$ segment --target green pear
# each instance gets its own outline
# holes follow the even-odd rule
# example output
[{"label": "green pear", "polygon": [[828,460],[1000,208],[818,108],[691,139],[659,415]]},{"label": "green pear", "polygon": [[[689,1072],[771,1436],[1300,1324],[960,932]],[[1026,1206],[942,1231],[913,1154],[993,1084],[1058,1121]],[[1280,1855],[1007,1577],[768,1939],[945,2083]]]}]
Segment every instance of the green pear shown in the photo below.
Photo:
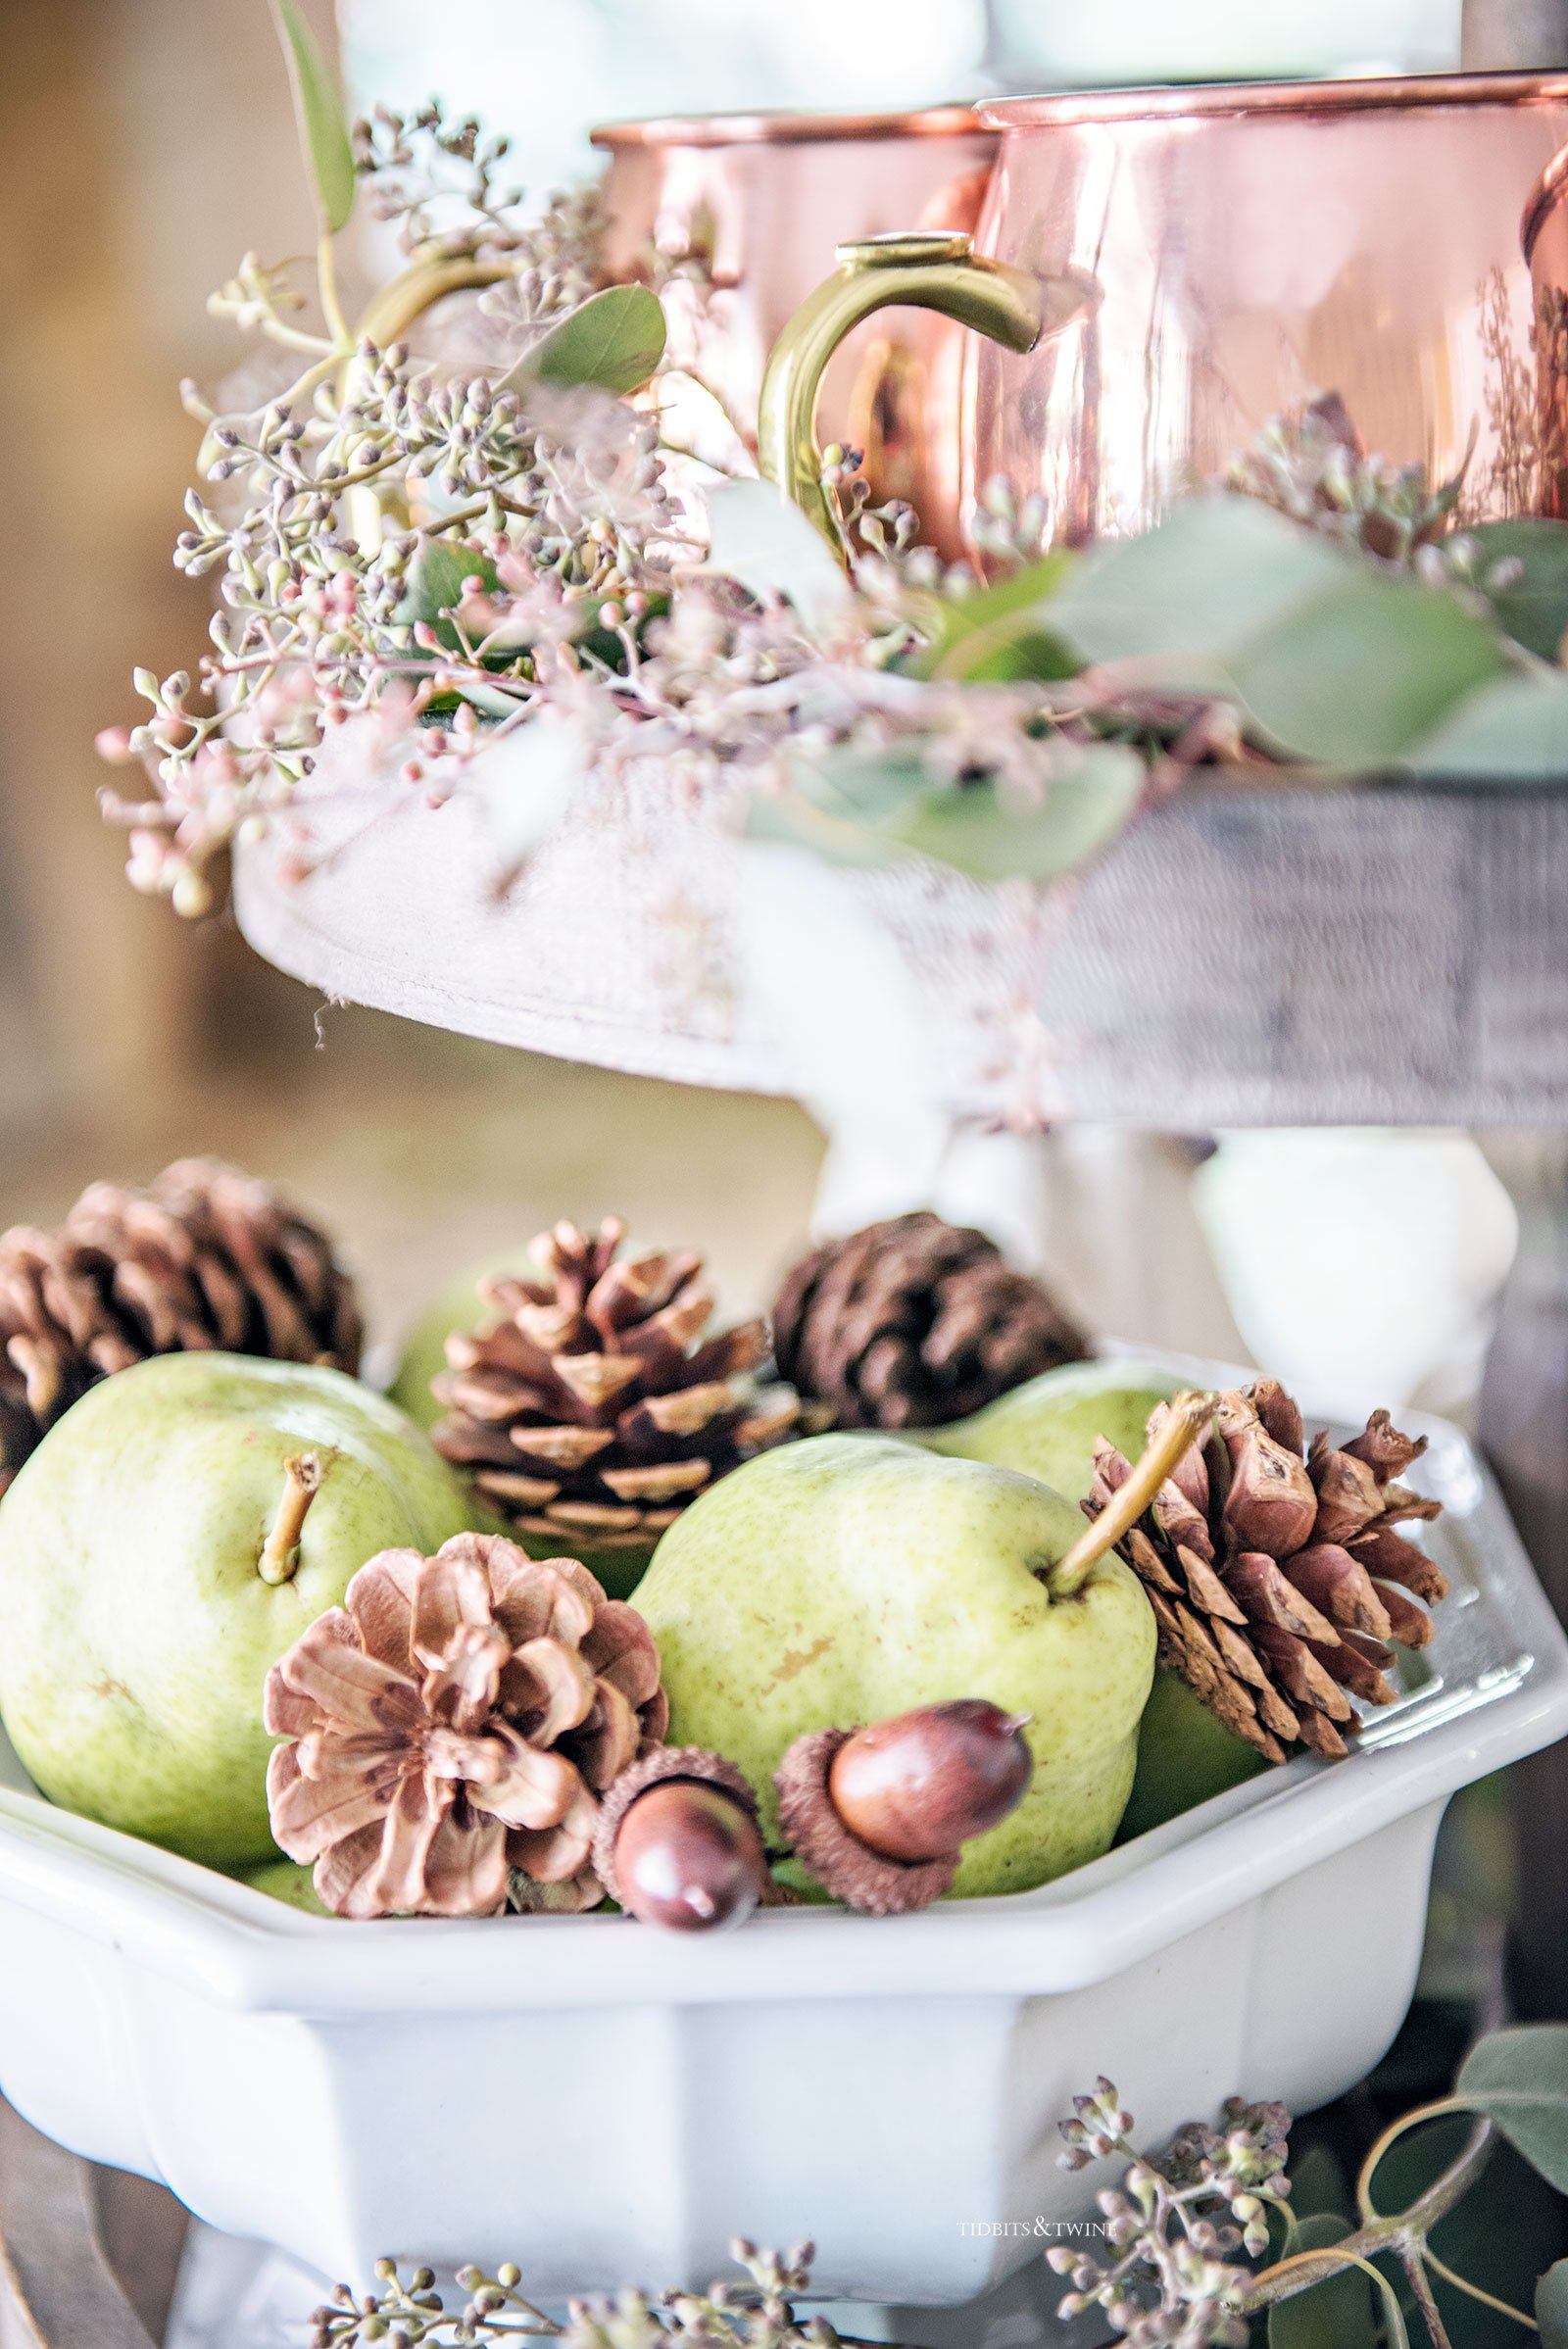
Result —
[{"label": "green pear", "polygon": [[1137,1771],[1117,1840],[1125,1842],[1271,1767],[1263,1755],[1222,1724],[1175,1673],[1162,1667],[1157,1672],[1140,1729]]},{"label": "green pear", "polygon": [[446,1367],[446,1339],[455,1333],[469,1331],[496,1317],[481,1294],[479,1283],[490,1276],[539,1270],[529,1247],[515,1247],[445,1285],[422,1310],[406,1335],[397,1372],[389,1392],[394,1402],[423,1430],[429,1431],[443,1411],[431,1393],[432,1380]]},{"label": "green pear", "polygon": [[1091,1359],[1059,1366],[1014,1389],[969,1418],[943,1427],[910,1433],[928,1449],[1013,1469],[1036,1477],[1075,1503],[1087,1495],[1092,1483],[1094,1440],[1102,1435],[1132,1461],[1144,1450],[1146,1423],[1155,1404],[1172,1396],[1179,1383],[1142,1365]]},{"label": "green pear", "polygon": [[658,1640],[672,1710],[670,1741],[715,1748],[742,1768],[759,1795],[765,1833],[777,1838],[773,1771],[792,1740],[808,1731],[866,1724],[931,1702],[978,1696],[1027,1717],[1036,1774],[1021,1806],[963,1851],[956,1893],[996,1893],[1038,1886],[1108,1848],[1133,1783],[1138,1722],[1150,1690],[1155,1651],[1154,1620],[1136,1577],[1112,1554],[1101,1554],[1069,1581],[1052,1574],[1085,1527],[1078,1507],[1030,1477],[869,1436],[827,1436],[781,1447],[750,1461],[699,1496],[663,1536],[634,1599]]},{"label": "green pear", "polygon": [[272,1861],[246,1873],[241,1880],[251,1887],[284,1903],[310,1914],[325,1917],[333,1915],[314,1889],[314,1869],[284,1859]]},{"label": "green pear", "polygon": [[44,1438],[0,1502],[0,1712],[20,1759],[45,1793],[66,1807],[224,1869],[273,1858],[264,1781],[272,1740],[262,1724],[263,1688],[270,1667],[315,1618],[341,1601],[351,1577],[373,1552],[399,1545],[430,1552],[470,1522],[459,1484],[406,1416],[370,1390],[332,1370],[195,1351],[152,1358],[92,1388]]}]

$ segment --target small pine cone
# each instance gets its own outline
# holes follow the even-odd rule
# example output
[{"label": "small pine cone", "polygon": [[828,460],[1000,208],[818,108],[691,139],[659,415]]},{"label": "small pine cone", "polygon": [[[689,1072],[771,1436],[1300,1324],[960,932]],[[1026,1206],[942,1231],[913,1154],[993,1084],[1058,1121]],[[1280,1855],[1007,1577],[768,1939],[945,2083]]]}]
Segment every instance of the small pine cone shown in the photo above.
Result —
[{"label": "small pine cone", "polygon": [[[1118,1546],[1145,1586],[1158,1625],[1160,1656],[1225,1725],[1275,1763],[1297,1745],[1339,1758],[1357,1723],[1351,1698],[1379,1707],[1396,1696],[1386,1675],[1396,1646],[1423,1647],[1433,1636],[1427,1606],[1445,1597],[1448,1584],[1432,1559],[1396,1530],[1401,1521],[1436,1518],[1442,1507],[1394,1481],[1426,1446],[1398,1433],[1382,1410],[1341,1450],[1319,1430],[1305,1454],[1300,1411],[1277,1382],[1260,1378],[1246,1390],[1221,1394],[1208,1434],[1181,1457],[1151,1508]],[[1094,1484],[1084,1511],[1097,1517],[1132,1472],[1123,1455],[1102,1438],[1096,1444]],[[1168,1406],[1160,1405],[1149,1421],[1151,1440],[1159,1434]]]},{"label": "small pine cone", "polygon": [[448,1367],[432,1387],[448,1414],[432,1432],[438,1450],[469,1476],[478,1493],[531,1542],[601,1551],[646,1551],[692,1498],[746,1458],[801,1432],[801,1406],[792,1389],[776,1383],[756,1386],[750,1375],[768,1358],[765,1325],[758,1319],[707,1337],[714,1302],[694,1250],[657,1250],[626,1259],[617,1254],[626,1227],[611,1218],[592,1237],[564,1222],[534,1243],[539,1274],[491,1277],[480,1290],[500,1318],[447,1341]]},{"label": "small pine cone", "polygon": [[976,1230],[956,1228],[924,1210],[884,1221],[814,1250],[796,1265],[782,1284],[773,1311],[774,1350],[779,1370],[803,1395],[826,1404],[837,1427],[898,1429],[943,1425],[967,1417],[1006,1391],[1086,1351],[1085,1341],[1042,1283],[1009,1267],[993,1242]]},{"label": "small pine cone", "polygon": [[261,1182],[216,1160],[188,1159],[172,1163],[144,1191],[100,1181],[90,1186],[55,1230],[17,1226],[0,1236],[0,1491],[52,1424],[93,1384],[151,1355],[183,1350],[221,1350],[358,1371],[363,1326],[355,1288],[325,1233]]},{"label": "small pine cone", "polygon": [[285,1739],[270,1758],[267,1792],[273,1835],[291,1859],[314,1866],[317,1894],[343,1917],[494,1915],[510,1898],[517,1909],[582,1911],[604,1897],[592,1857],[603,1796],[639,1754],[662,1739],[669,1717],[653,1638],[633,1608],[612,1600],[577,1559],[534,1560],[505,1538],[466,1533],[453,1538],[431,1558],[410,1549],[379,1552],[353,1577],[343,1604],[315,1620],[268,1675],[263,1708],[267,1729]]}]

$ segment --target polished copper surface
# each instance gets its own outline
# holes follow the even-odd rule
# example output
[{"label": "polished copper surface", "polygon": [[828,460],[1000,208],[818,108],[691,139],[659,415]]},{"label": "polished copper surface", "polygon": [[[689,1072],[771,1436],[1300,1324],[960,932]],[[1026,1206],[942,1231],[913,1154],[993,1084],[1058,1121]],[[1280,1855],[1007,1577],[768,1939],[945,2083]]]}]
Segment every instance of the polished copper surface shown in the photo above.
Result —
[{"label": "polished copper surface", "polygon": [[[616,277],[644,276],[658,282],[668,319],[670,356],[715,395],[717,406],[697,395],[679,412],[678,428],[702,456],[730,463],[741,445],[755,455],[760,389],[767,352],[798,306],[832,269],[839,242],[911,228],[972,229],[986,189],[996,139],[965,107],[947,107],[886,117],[734,116],[603,126],[592,135],[612,156],[605,185],[610,218],[609,263]],[[957,414],[964,355],[961,335],[926,311],[882,312],[850,334],[826,372],[818,413],[823,436],[865,449],[867,473],[877,496],[901,495],[917,506],[941,544],[956,553],[962,440]]]},{"label": "polished copper surface", "polygon": [[[1002,139],[975,241],[980,252],[1040,274],[1083,273],[1100,295],[1080,324],[1023,359],[968,336],[958,416],[962,514],[991,474],[1047,496],[1056,536],[1069,541],[1147,528],[1190,484],[1218,473],[1273,415],[1323,392],[1339,392],[1369,450],[1444,478],[1465,468],[1462,518],[1561,511],[1565,469],[1564,290],[1568,285],[1568,220],[1556,231],[1560,157],[1568,146],[1568,76],[1512,74],[1088,93],[990,103],[979,114]],[[1520,239],[1526,212],[1534,219],[1534,278]]]},{"label": "polished copper surface", "polygon": [[973,133],[976,116],[971,106],[953,104],[896,113],[827,114],[806,113],[720,113],[621,122],[598,125],[589,133],[592,144],[612,152],[642,146],[719,147],[763,144],[801,144],[848,139],[876,142]]},{"label": "polished copper surface", "polygon": [[1107,90],[1040,93],[980,102],[975,112],[996,128],[1077,122],[1320,112],[1338,115],[1411,107],[1557,103],[1568,98],[1568,73],[1462,73],[1123,87]]}]

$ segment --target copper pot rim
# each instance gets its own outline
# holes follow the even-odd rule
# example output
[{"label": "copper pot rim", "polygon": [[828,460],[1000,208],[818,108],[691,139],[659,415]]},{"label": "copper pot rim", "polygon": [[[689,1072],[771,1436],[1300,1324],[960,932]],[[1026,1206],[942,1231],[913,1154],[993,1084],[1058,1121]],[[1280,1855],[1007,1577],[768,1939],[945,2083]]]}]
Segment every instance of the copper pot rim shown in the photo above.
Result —
[{"label": "copper pot rim", "polygon": [[1520,227],[1521,246],[1527,266],[1533,263],[1536,242],[1546,220],[1556,209],[1568,180],[1568,145],[1564,145],[1553,158],[1541,174],[1523,212]]},{"label": "copper pot rim", "polygon": [[1536,72],[1387,76],[1195,84],[1167,84],[1102,90],[1051,92],[979,101],[975,111],[982,126],[1000,131],[1095,123],[1325,113],[1344,114],[1484,106],[1510,108],[1544,103],[1568,103],[1568,73]]},{"label": "copper pot rim", "polygon": [[974,135],[982,128],[974,107],[956,102],[905,111],[842,114],[729,112],[611,122],[594,126],[588,134],[593,145],[612,152],[645,147],[720,147]]}]

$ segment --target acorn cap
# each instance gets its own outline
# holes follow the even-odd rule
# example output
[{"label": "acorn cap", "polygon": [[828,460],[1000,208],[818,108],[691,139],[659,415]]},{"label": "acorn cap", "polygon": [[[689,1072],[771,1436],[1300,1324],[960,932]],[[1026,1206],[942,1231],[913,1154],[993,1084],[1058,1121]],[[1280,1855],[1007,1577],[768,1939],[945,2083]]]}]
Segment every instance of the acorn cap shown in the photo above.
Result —
[{"label": "acorn cap", "polygon": [[612,1899],[625,1906],[614,1869],[614,1847],[619,1829],[631,1804],[654,1785],[673,1780],[710,1784],[731,1796],[755,1824],[758,1819],[757,1799],[749,1782],[734,1764],[714,1752],[696,1746],[674,1747],[651,1746],[622,1770],[603,1797],[593,1852],[593,1867]]},{"label": "acorn cap", "polygon": [[957,1855],[926,1862],[903,1863],[879,1855],[849,1829],[833,1803],[828,1781],[834,1758],[855,1733],[840,1728],[801,1736],[787,1750],[775,1773],[781,1827],[797,1858],[830,1893],[851,1908],[873,1915],[896,1915],[924,1908],[951,1890],[957,1871]]}]

